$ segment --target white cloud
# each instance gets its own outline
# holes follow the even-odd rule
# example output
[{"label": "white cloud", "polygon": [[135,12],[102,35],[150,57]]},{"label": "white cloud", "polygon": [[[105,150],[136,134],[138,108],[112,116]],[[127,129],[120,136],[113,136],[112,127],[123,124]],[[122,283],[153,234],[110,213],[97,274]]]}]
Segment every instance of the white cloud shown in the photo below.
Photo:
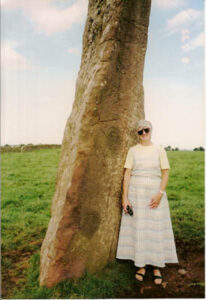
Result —
[{"label": "white cloud", "polygon": [[[4,72],[2,78],[3,76],[1,107],[1,141],[2,145],[7,144],[34,143],[62,143],[63,134],[66,122],[72,110],[75,92],[75,76],[70,79],[66,78],[58,74],[54,75],[46,71],[44,75],[42,72],[32,73],[30,77],[26,72],[17,72],[12,74]],[[47,78],[45,78],[45,74],[47,74]]]},{"label": "white cloud", "polygon": [[204,32],[201,32],[199,35],[192,39],[189,43],[185,44],[182,45],[182,49],[187,52],[188,51],[192,50],[199,47],[203,47],[204,45]]},{"label": "white cloud", "polygon": [[190,61],[191,60],[187,57],[182,57],[181,62],[185,64],[188,64]]},{"label": "white cloud", "polygon": [[87,12],[88,2],[87,0],[78,0],[69,7],[64,9],[60,9],[52,5],[50,0],[7,0],[2,6],[3,9],[8,10],[12,9],[21,8],[25,16],[29,18],[32,22],[36,28],[39,33],[43,33],[49,36],[58,32],[62,32],[70,28],[73,24],[77,23],[81,23],[85,18]]},{"label": "white cloud", "polygon": [[152,0],[152,5],[154,2],[154,5],[162,9],[169,9],[178,7],[183,6],[187,3],[186,2],[185,0]]},{"label": "white cloud", "polygon": [[153,125],[153,133],[152,140],[157,143],[166,146],[170,145],[173,147],[178,147],[181,149],[192,149],[198,146],[204,146],[204,89],[188,83],[184,83],[180,80],[176,79],[157,77],[159,78],[153,78],[145,81],[145,118],[151,121]]},{"label": "white cloud", "polygon": [[174,33],[179,32],[182,30],[184,30],[185,26],[199,26],[203,24],[203,12],[198,10],[192,9],[185,9],[187,10],[183,10],[167,21],[167,25],[165,31],[166,35],[170,35]]},{"label": "white cloud", "polygon": [[1,63],[2,69],[24,70],[31,69],[35,69],[38,67],[31,62],[22,55],[19,53],[14,49],[17,45],[17,43],[13,41],[6,41],[8,42],[4,42],[1,47]]},{"label": "white cloud", "polygon": [[79,52],[79,48],[69,48],[68,51],[69,53],[74,54],[78,54]]},{"label": "white cloud", "polygon": [[190,31],[188,29],[184,29],[182,30],[181,31],[181,41],[184,42],[189,39]]}]

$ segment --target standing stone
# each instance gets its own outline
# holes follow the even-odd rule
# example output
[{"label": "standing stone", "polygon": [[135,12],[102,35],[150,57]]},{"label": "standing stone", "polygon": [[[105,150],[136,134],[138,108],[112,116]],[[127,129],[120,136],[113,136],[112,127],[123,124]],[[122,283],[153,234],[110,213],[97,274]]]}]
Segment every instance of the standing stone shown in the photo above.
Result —
[{"label": "standing stone", "polygon": [[40,284],[50,287],[62,280],[68,278],[78,278],[82,276],[85,270],[92,273],[100,270],[109,262],[115,260],[122,209],[121,204],[124,163],[128,149],[138,141],[136,132],[138,120],[145,117],[144,112],[143,72],[147,41],[151,0],[89,0],[88,13],[83,36],[83,45],[81,63],[76,84],[75,100],[65,128],[56,182],[56,189],[52,203],[51,216],[46,235],[41,248],[40,275]]}]

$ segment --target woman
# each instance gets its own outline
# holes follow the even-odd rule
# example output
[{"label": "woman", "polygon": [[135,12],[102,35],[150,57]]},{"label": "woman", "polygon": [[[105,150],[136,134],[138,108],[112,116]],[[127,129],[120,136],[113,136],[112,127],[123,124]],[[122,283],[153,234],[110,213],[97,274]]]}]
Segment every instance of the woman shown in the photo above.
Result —
[{"label": "woman", "polygon": [[[159,268],[165,267],[165,263],[178,263],[175,243],[174,238],[167,195],[165,191],[168,181],[168,175],[170,167],[165,148],[156,144],[151,141],[152,127],[151,122],[144,120],[139,120],[137,131],[140,140],[137,144],[129,149],[124,167],[126,168],[124,177],[122,203],[123,209],[118,244],[116,257],[120,259],[129,259],[134,261],[134,265],[138,267],[135,276],[137,280],[142,281],[146,271],[147,264],[152,265],[154,284],[162,284],[162,277]],[[128,204],[133,211],[133,215],[130,215],[127,209]]]}]

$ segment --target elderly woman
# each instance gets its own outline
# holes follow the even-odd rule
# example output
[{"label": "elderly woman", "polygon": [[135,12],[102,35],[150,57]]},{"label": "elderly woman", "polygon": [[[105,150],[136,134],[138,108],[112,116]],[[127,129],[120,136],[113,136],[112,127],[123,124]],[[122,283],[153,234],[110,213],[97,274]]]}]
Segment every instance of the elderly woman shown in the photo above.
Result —
[{"label": "elderly woman", "polygon": [[151,265],[153,270],[153,278],[155,284],[162,284],[162,277],[159,268],[165,267],[165,263],[178,263],[176,248],[172,226],[167,195],[165,190],[168,182],[168,175],[170,167],[165,148],[156,144],[151,141],[152,130],[152,126],[151,122],[144,120],[139,120],[137,131],[139,138],[139,143],[129,148],[124,167],[126,168],[124,177],[122,203],[123,209],[116,257],[120,259],[126,259],[133,260],[136,267],[138,267],[135,276],[137,280],[142,281],[146,273],[147,265]]}]

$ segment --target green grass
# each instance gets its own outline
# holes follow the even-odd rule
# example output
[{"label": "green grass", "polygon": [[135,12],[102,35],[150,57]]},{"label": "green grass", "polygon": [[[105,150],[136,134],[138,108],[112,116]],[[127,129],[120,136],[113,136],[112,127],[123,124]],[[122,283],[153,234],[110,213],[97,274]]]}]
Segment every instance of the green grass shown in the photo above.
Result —
[{"label": "green grass", "polygon": [[[12,276],[17,279],[17,284],[12,286],[12,290],[9,296],[13,298],[98,298],[113,298],[121,292],[129,291],[135,288],[136,281],[133,275],[134,271],[134,266],[132,261],[119,260],[109,265],[102,271],[95,275],[87,274],[78,281],[68,280],[63,281],[51,289],[39,286],[39,257],[41,243],[44,238],[50,218],[51,202],[54,194],[56,174],[60,155],[60,149],[42,149],[28,152],[2,152],[2,228],[2,273],[6,278],[8,271],[12,272]],[[200,249],[204,249],[204,151],[167,151],[171,168],[167,190],[171,216],[175,238],[184,242],[196,244]],[[28,260],[22,260],[24,253],[28,253],[29,265],[27,266]]]},{"label": "green grass", "polygon": [[127,262],[123,261],[119,263],[115,262],[109,266],[104,268],[104,271],[92,275],[87,272],[85,274],[82,278],[75,280],[71,279],[69,280],[65,280],[61,282],[52,288],[48,289],[45,287],[39,287],[38,277],[39,275],[39,268],[40,258],[39,252],[30,257],[30,267],[27,274],[27,281],[26,285],[22,291],[14,290],[15,298],[19,298],[24,299],[28,298],[43,299],[48,299],[59,298],[68,299],[85,298],[89,299],[102,298],[114,298],[116,294],[116,291],[120,292],[120,289],[123,293],[126,292],[132,292],[134,289],[136,284],[136,280],[133,275],[134,271],[132,262],[130,260],[129,265]]},{"label": "green grass", "polygon": [[55,181],[60,151],[60,149],[45,149],[29,152],[24,152],[2,153],[2,200],[1,204],[2,212],[2,251],[8,251],[12,249],[25,250],[32,250],[35,245],[31,247],[30,243],[43,238],[50,218],[50,210],[51,202],[55,189]]},{"label": "green grass", "polygon": [[167,153],[171,168],[168,181],[167,192],[170,208],[171,217],[172,221],[175,238],[187,242],[195,243],[200,249],[204,249],[204,152],[200,151],[168,151]]}]

